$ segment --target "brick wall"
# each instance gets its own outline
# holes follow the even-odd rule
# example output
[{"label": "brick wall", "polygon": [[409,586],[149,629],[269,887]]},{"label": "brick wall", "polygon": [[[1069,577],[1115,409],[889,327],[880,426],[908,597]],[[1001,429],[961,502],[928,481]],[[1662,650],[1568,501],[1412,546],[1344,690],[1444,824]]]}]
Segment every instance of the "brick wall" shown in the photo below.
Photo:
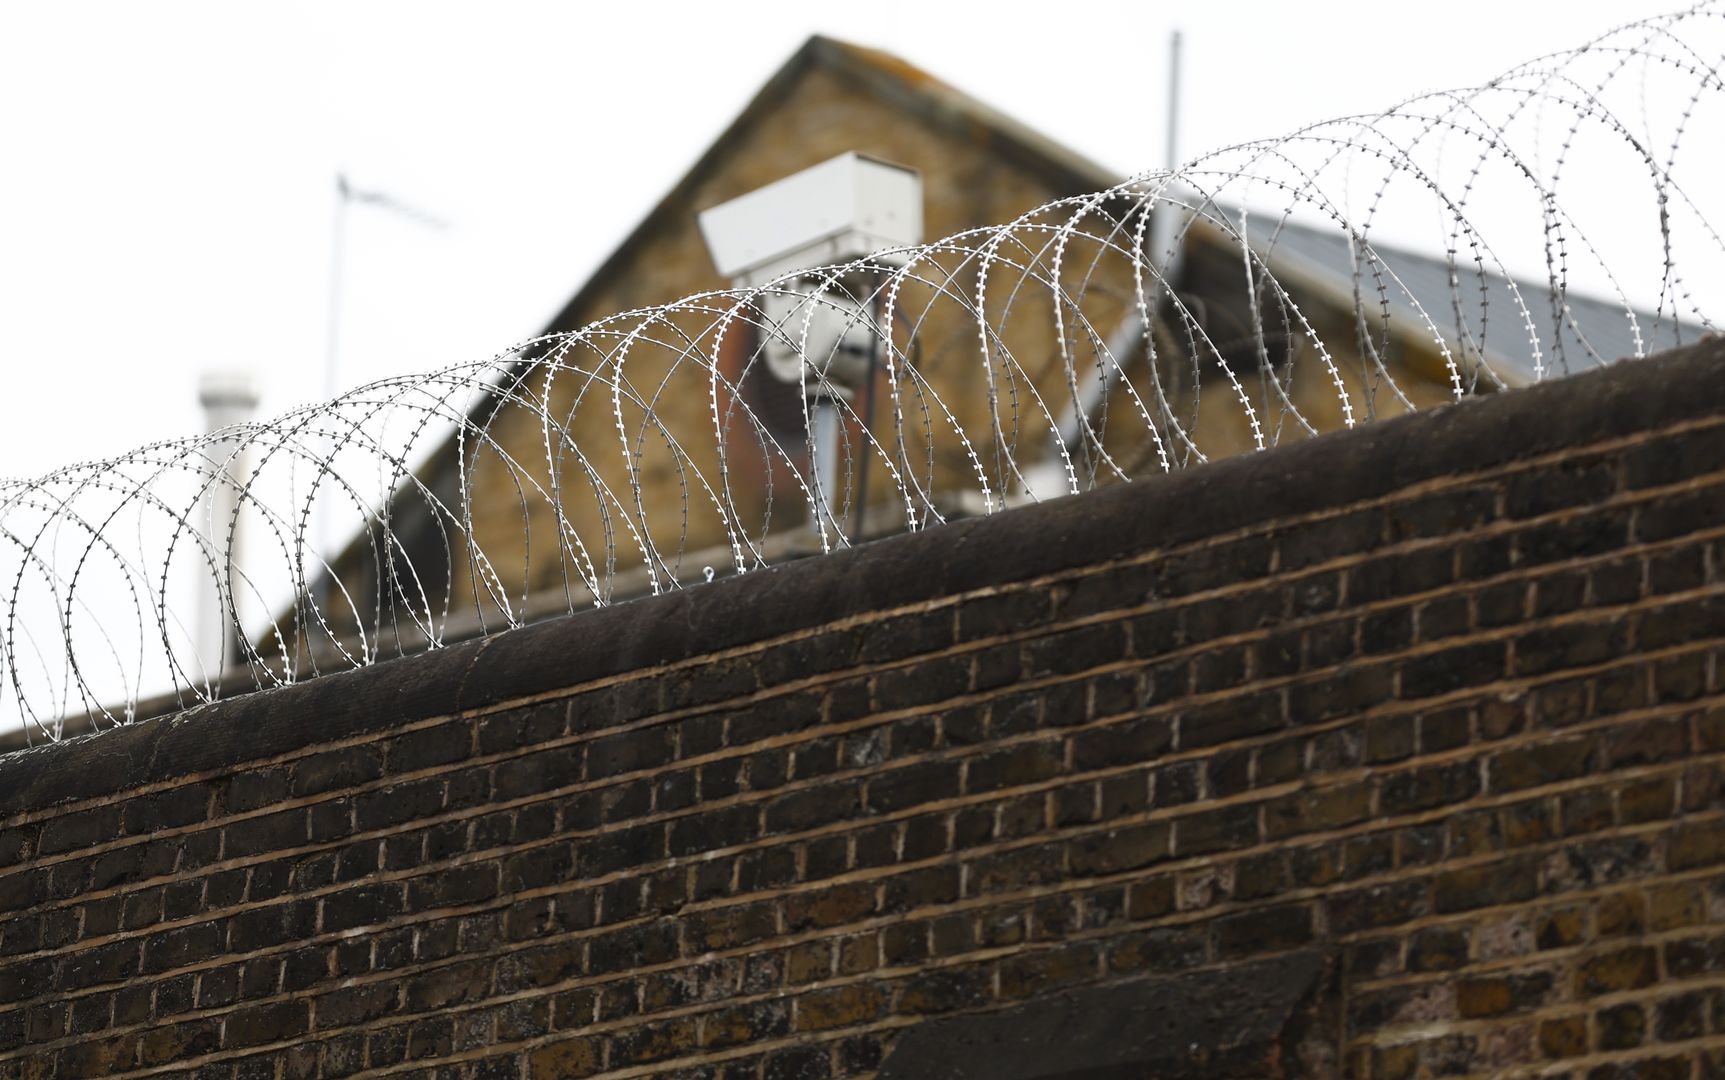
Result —
[{"label": "brick wall", "polygon": [[1184,473],[561,620],[432,654],[0,758],[0,1078],[168,1072],[201,1077],[423,1076],[960,1077],[1538,1074],[1701,1078],[1725,1071],[1725,670],[1725,345],[1693,350]]}]

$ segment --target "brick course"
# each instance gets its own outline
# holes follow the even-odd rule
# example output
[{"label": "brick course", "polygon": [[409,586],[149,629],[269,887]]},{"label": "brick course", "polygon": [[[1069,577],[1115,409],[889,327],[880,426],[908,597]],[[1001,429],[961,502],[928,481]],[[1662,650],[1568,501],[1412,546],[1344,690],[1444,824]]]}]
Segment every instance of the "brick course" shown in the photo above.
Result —
[{"label": "brick course", "polygon": [[1725,347],[1714,341],[1684,352],[1120,489],[919,534],[0,759],[0,1078],[179,1072],[205,1077],[462,1076],[840,1077],[918,1075],[919,1026],[1093,1011],[1093,1000],[1209,1001],[1243,971],[1309,979],[1242,1028],[1282,1031],[1269,1057],[1217,1050],[1212,1067],[1383,1077],[1459,1074],[1700,1077],[1725,1074],[1725,512]]}]

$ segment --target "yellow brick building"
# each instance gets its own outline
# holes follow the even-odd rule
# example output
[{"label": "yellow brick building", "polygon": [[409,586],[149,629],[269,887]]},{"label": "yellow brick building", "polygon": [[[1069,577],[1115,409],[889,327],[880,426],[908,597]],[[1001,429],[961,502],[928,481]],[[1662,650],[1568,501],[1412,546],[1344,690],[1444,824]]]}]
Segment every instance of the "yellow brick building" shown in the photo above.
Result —
[{"label": "yellow brick building", "polygon": [[[626,318],[531,350],[504,382],[512,401],[484,403],[418,473],[446,508],[461,507],[458,528],[416,497],[391,508],[389,527],[434,609],[448,597],[446,640],[611,599],[750,568],[810,547],[800,400],[748,365],[760,334],[726,316],[730,301],[713,301],[660,319]],[[1212,206],[1183,224],[1173,300],[1158,301],[1151,338],[1110,347],[1144,357],[1090,407],[1096,437],[1071,442],[1072,473],[1081,489],[1302,437],[1344,424],[1450,400],[1456,375],[1475,391],[1526,381],[1527,364],[1474,338],[1458,306],[1453,333],[1442,329],[1451,307],[1410,319],[1406,302],[1480,285],[1437,259],[1379,251],[1396,276],[1387,300],[1375,294],[1344,234],[1283,221],[1278,231],[1248,229],[1255,258],[1277,289],[1251,302],[1231,213]],[[903,315],[891,332],[924,379],[876,382],[878,410],[867,419],[882,451],[863,456],[862,415],[851,418],[844,517],[867,505],[870,535],[1026,498],[1022,468],[1039,463],[1066,475],[1048,430],[1073,409],[1078,380],[1122,328],[1140,327],[1131,259],[1119,251],[1144,223],[1122,199],[1098,207],[1067,239],[1060,266],[1022,238],[1053,235],[1071,210],[1029,217],[987,278],[988,295],[978,308],[975,251],[934,253],[895,298]],[[724,288],[696,226],[698,212],[850,150],[915,169],[923,180],[925,237],[932,240],[1014,220],[1052,201],[1110,188],[1122,178],[894,56],[817,36],[801,47],[544,330],[566,336],[609,317]],[[375,545],[362,538],[337,562],[342,584],[352,596],[381,596]],[[1605,360],[1618,356],[1602,331],[1614,308],[1569,300],[1575,339]],[[1083,296],[1082,308],[1055,314],[1063,296]],[[908,485],[925,501],[907,510],[899,489]],[[336,611],[329,620],[340,633],[355,629]],[[1509,283],[1486,276],[1483,288],[1503,292]]]}]

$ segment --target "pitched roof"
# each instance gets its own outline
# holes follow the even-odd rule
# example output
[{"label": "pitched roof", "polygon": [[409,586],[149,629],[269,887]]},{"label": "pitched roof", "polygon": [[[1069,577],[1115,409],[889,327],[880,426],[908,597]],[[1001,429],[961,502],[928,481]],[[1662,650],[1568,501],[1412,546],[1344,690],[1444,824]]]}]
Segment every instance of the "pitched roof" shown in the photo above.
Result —
[{"label": "pitched roof", "polygon": [[596,270],[545,329],[544,334],[580,329],[582,312],[606,281],[621,268],[629,252],[670,218],[690,212],[693,194],[724,162],[746,131],[765,115],[779,106],[809,69],[820,67],[856,84],[883,101],[934,126],[984,143],[996,154],[1043,178],[1051,189],[1079,195],[1119,183],[1120,175],[1030,128],[908,62],[885,52],[818,35],[811,37],[774,74],[727,127]]}]

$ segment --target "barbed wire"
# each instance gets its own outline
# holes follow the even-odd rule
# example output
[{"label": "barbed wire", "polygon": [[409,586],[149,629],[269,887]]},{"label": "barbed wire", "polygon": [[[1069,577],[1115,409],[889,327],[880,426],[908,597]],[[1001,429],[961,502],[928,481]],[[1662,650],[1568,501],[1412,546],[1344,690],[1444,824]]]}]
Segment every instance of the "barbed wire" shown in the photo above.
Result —
[{"label": "barbed wire", "polygon": [[[1703,206],[1719,188],[1694,134],[1724,131],[1720,7],[1707,5],[1626,25],[1582,46],[1528,62],[1477,88],[1420,95],[1382,112],[1332,120],[1038,207],[1005,224],[601,319],[576,331],[532,339],[486,361],[377,382],[281,416],[0,485],[0,719],[55,739],[74,715],[97,726],[366,664],[585,607],[676,589],[881,536],[1087,490],[1649,353],[1715,329],[1696,293],[1725,284],[1725,245]],[[317,551],[312,523],[325,518],[351,523],[353,539],[339,551]],[[197,627],[223,627],[213,650]]]}]

